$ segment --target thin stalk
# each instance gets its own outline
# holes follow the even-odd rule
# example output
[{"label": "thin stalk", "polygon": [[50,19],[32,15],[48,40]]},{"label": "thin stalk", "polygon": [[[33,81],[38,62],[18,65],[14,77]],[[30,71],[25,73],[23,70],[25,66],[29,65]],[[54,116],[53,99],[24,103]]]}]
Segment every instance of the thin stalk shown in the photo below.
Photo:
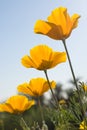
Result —
[{"label": "thin stalk", "polygon": [[71,61],[68,50],[66,44],[65,40],[62,40],[64,46],[67,56],[69,64],[73,78],[77,91],[79,98],[80,103],[82,110],[82,114],[85,116],[83,105],[80,95],[79,89],[78,86],[75,75],[72,65]]},{"label": "thin stalk", "polygon": [[4,130],[4,124],[3,120],[0,119],[0,123],[2,130]]},{"label": "thin stalk", "polygon": [[38,103],[40,110],[42,121],[43,123],[44,119],[44,118],[42,109],[40,99],[40,97],[38,97]]},{"label": "thin stalk", "polygon": [[23,129],[25,130],[26,127],[26,130],[30,130],[28,126],[22,116],[21,119],[22,122],[21,122],[23,126]]},{"label": "thin stalk", "polygon": [[55,101],[56,106],[58,109],[58,102],[55,96],[53,91],[48,77],[47,70],[44,70],[45,75],[50,89],[53,97]]},{"label": "thin stalk", "polygon": [[64,46],[67,56],[69,63],[71,71],[75,85],[76,85],[76,89],[79,90],[78,87],[76,79],[72,65],[70,57],[68,51],[65,40],[62,40]]}]

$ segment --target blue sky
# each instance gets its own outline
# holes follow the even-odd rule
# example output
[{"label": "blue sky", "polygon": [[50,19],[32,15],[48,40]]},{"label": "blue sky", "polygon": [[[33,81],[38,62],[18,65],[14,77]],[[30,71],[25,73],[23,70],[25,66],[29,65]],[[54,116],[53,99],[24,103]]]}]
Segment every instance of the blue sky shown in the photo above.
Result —
[{"label": "blue sky", "polygon": [[[76,77],[82,77],[82,81],[86,82],[87,80],[87,74],[86,70],[87,66],[87,62],[86,58],[87,54],[87,35],[86,37],[87,31],[87,0],[81,1],[83,0],[35,0],[30,1],[28,0],[0,0],[0,100],[2,100],[7,98],[17,93],[16,87],[20,84],[26,82],[27,82],[32,78],[40,77],[44,77],[44,73],[42,71],[38,71],[34,69],[27,69],[21,65],[21,59],[25,54],[29,54],[29,50],[33,47],[39,44],[46,44],[51,47],[56,51],[64,51],[64,48],[61,41],[59,41],[53,40],[45,36],[41,35],[34,34],[33,29],[36,20],[41,19],[46,20],[47,16],[50,15],[51,11],[55,8],[60,7],[58,6],[63,6],[67,8],[70,15],[77,13],[81,15],[81,18],[79,19],[79,23],[77,28],[73,31],[71,35],[67,40],[67,46],[69,50],[70,56],[72,60],[73,67],[76,75]],[[61,64],[52,69],[49,70],[48,73],[50,79],[53,80],[53,79],[60,83],[61,81],[64,86],[68,86],[67,85],[68,80],[72,78],[72,76],[69,67],[68,62]]]}]

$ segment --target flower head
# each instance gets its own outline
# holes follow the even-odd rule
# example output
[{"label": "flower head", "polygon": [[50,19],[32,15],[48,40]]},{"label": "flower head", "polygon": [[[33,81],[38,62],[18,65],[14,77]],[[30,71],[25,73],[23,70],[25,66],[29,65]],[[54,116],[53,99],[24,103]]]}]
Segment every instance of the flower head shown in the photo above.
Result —
[{"label": "flower head", "polygon": [[61,105],[67,104],[66,103],[66,101],[62,99],[59,101],[60,106]]},{"label": "flower head", "polygon": [[67,12],[67,8],[63,7],[59,7],[59,8],[54,9],[51,14],[52,15],[48,16],[47,21],[39,20],[37,21],[34,27],[34,32],[36,33],[45,35],[53,39],[58,40],[63,40],[69,37],[73,29],[77,27],[78,23],[78,19],[81,17],[77,14],[74,14],[74,15],[70,17],[70,16]]},{"label": "flower head", "polygon": [[78,129],[83,130],[87,130],[87,126],[85,122],[86,121],[82,121],[80,125],[80,128]]},{"label": "flower head", "polygon": [[87,84],[83,83],[83,86],[82,86],[85,92],[87,92]]},{"label": "flower head", "polygon": [[21,113],[28,109],[33,105],[35,104],[34,100],[27,100],[29,99],[25,96],[19,95],[15,95],[17,96],[13,96],[8,99],[5,103],[0,104],[0,112],[6,112],[13,113],[17,113],[15,114]]},{"label": "flower head", "polygon": [[[21,92],[25,94],[29,94],[28,95],[37,97],[40,96],[45,92],[49,90],[49,85],[47,81],[48,80],[46,80],[43,78],[34,78],[36,79],[31,79],[29,83],[25,83],[20,85],[17,87],[19,93],[20,92]],[[56,87],[56,83],[53,81],[51,82],[50,83],[52,88],[55,88]]]},{"label": "flower head", "polygon": [[21,59],[23,60],[21,60],[23,65],[28,68],[34,68],[40,70],[46,70],[54,67],[58,64],[66,61],[66,53],[64,52],[56,52],[51,49],[51,48],[46,45],[40,45],[36,46],[30,50],[30,56],[26,55]]}]

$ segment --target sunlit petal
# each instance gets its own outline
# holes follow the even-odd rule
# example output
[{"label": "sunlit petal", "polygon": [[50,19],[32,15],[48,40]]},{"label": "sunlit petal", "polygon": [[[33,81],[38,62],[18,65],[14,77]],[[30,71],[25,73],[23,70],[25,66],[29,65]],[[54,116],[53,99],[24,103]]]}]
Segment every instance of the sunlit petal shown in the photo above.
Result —
[{"label": "sunlit petal", "polygon": [[36,66],[33,60],[27,55],[25,55],[21,60],[21,62],[24,66],[28,68],[33,67],[35,66],[36,68]]},{"label": "sunlit petal", "polygon": [[71,18],[73,24],[72,29],[76,28],[78,25],[78,20],[80,17],[80,15],[76,14],[74,14]]},{"label": "sunlit petal", "polygon": [[3,103],[1,104],[0,105],[0,112],[6,112],[13,113],[13,110],[10,105]]},{"label": "sunlit petal", "polygon": [[34,32],[36,33],[40,33],[44,34],[44,35],[48,33],[51,28],[46,22],[42,20],[38,20],[38,22],[37,20],[34,28]]}]

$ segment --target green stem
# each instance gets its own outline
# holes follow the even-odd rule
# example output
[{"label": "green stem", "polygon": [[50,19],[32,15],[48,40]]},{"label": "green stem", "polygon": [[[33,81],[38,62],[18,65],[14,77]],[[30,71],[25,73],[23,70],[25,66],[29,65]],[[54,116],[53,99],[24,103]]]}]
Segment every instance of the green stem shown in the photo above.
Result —
[{"label": "green stem", "polygon": [[70,57],[68,51],[65,40],[62,40],[64,46],[67,56],[69,63],[71,71],[75,85],[76,85],[76,89],[79,90],[78,87],[76,79],[72,65]]},{"label": "green stem", "polygon": [[40,99],[40,97],[38,97],[38,104],[40,109],[42,121],[44,121],[44,118],[42,109]]},{"label": "green stem", "polygon": [[22,123],[21,121],[22,124],[21,127],[22,125],[24,130],[26,130],[24,129],[29,130],[30,130],[28,126],[22,116],[21,119]]},{"label": "green stem", "polygon": [[2,129],[3,130],[4,130],[4,123],[2,119],[0,119],[0,125]]},{"label": "green stem", "polygon": [[50,89],[53,97],[55,101],[56,106],[58,109],[58,102],[53,92],[49,79],[47,74],[47,70],[44,70],[45,75]]},{"label": "green stem", "polygon": [[77,83],[76,79],[72,65],[70,57],[68,51],[65,40],[62,40],[64,46],[67,56],[69,64],[73,78],[77,91],[79,98],[80,103],[82,110],[81,110],[83,115],[85,116],[83,105],[80,95],[79,89]]}]

